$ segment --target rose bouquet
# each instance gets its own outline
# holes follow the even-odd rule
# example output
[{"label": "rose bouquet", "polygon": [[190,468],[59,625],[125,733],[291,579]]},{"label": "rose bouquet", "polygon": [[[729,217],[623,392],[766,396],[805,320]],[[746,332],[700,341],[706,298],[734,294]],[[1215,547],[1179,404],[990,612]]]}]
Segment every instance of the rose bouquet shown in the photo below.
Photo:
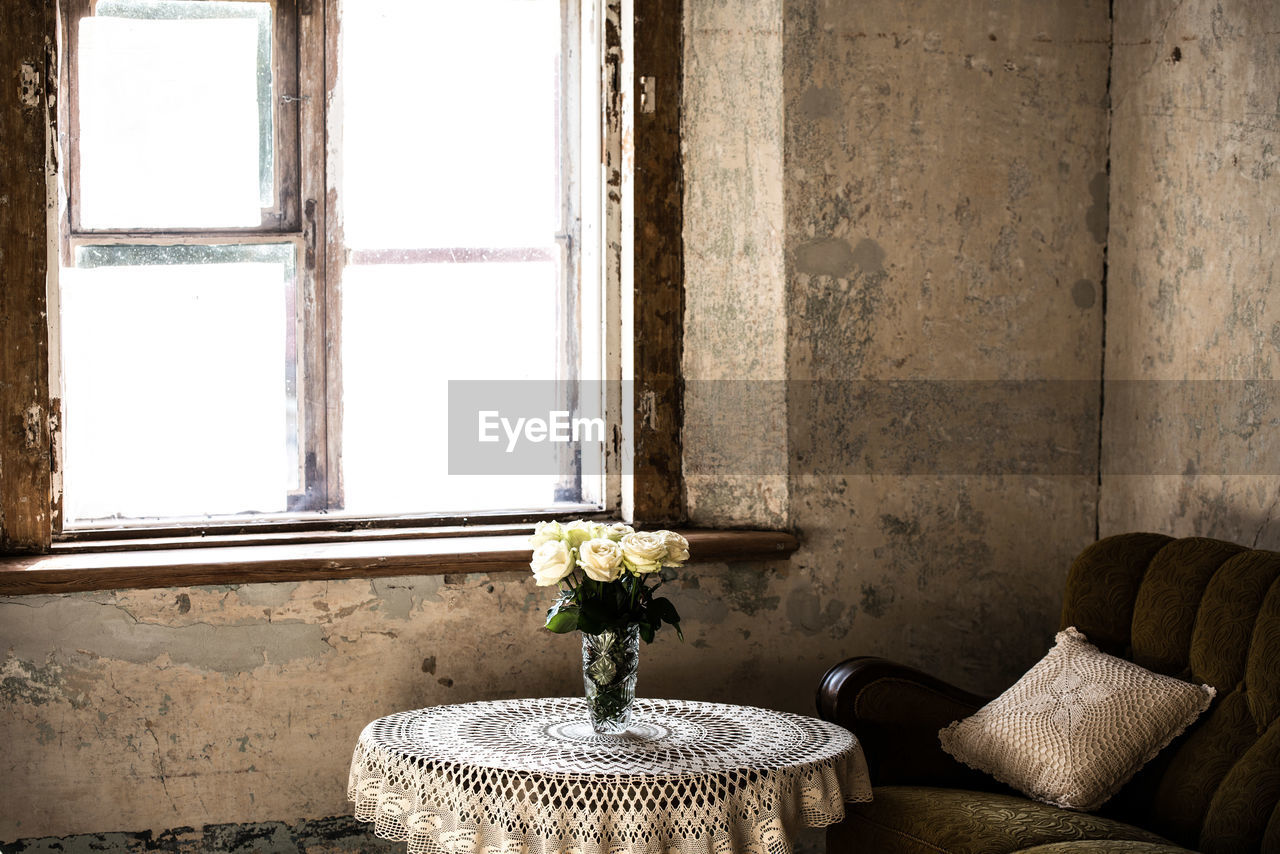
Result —
[{"label": "rose bouquet", "polygon": [[662,585],[661,569],[680,567],[688,558],[688,541],[672,531],[639,532],[621,522],[610,525],[580,521],[568,523],[540,522],[529,542],[535,549],[530,565],[539,586],[558,585],[562,593],[547,613],[546,629],[560,634],[577,630],[589,634],[636,625],[644,642],[651,642],[662,623],[670,624],[680,633],[678,612],[668,598],[655,598],[652,593]]},{"label": "rose bouquet", "polygon": [[664,583],[663,570],[682,566],[689,556],[687,539],[671,531],[638,532],[624,523],[607,524],[579,521],[563,524],[555,522],[539,523],[529,543],[535,548],[530,565],[538,586],[558,586],[560,594],[547,613],[545,628],[556,633],[583,632],[584,685],[595,731],[614,734],[625,731],[630,719],[638,660],[638,639],[651,642],[663,623],[673,626],[682,640],[679,614],[670,600],[653,594]]}]

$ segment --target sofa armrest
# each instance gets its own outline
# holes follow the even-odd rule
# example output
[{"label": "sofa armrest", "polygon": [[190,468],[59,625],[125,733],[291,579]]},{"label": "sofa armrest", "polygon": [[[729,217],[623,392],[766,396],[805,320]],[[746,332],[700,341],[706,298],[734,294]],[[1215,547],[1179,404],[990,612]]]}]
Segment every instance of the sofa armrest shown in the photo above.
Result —
[{"label": "sofa armrest", "polygon": [[950,722],[970,715],[988,701],[984,698],[960,689],[916,669],[877,657],[854,657],[833,666],[821,679],[817,694],[819,716],[852,730],[863,746],[873,785],[925,785],[982,789],[1003,789],[994,779],[961,765],[942,750],[936,733]]}]

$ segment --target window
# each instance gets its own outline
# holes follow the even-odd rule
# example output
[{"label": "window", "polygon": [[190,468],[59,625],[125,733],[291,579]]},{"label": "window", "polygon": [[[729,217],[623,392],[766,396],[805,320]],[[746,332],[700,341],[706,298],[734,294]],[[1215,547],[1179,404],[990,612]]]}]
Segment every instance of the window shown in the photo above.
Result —
[{"label": "window", "polygon": [[62,0],[62,212],[58,274],[64,531],[327,518],[445,518],[618,510],[620,456],[611,435],[588,434],[550,471],[493,476],[450,473],[449,382],[508,383],[547,390],[547,410],[618,425],[621,399],[602,390],[619,375],[620,198],[603,192],[602,160],[616,172],[621,126],[603,118],[621,77],[604,69],[604,9],[584,0]]}]

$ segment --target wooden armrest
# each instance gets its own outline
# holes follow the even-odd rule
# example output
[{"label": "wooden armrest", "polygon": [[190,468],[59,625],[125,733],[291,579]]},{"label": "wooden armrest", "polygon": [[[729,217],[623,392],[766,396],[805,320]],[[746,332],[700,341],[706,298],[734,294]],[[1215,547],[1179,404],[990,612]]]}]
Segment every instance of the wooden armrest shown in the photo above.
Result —
[{"label": "wooden armrest", "polygon": [[[829,669],[820,681],[817,693],[817,706],[820,718],[848,726],[857,717],[859,700],[869,688],[884,689],[891,685],[898,685],[936,701],[921,711],[932,720],[936,712],[955,710],[966,716],[987,703],[989,699],[963,690],[919,670],[882,658],[867,656],[848,658]],[[864,701],[862,714],[874,713]]]},{"label": "wooden armrest", "polygon": [[859,739],[865,752],[873,784],[936,785],[986,789],[999,788],[995,781],[958,763],[941,749],[937,736],[939,730],[955,720],[966,717],[986,703],[987,699],[956,687],[916,669],[881,658],[855,656],[830,668],[819,683],[816,700],[819,716],[852,730]]}]

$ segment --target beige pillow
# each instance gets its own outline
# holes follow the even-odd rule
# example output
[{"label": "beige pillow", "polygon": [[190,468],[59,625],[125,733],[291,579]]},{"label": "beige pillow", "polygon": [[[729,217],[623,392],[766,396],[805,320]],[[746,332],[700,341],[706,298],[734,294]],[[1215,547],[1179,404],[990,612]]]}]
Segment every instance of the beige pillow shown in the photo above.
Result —
[{"label": "beige pillow", "polygon": [[952,723],[938,733],[943,749],[960,761],[986,773],[1037,800],[1061,807],[1089,811],[1101,805],[1208,707],[1216,690],[1153,673],[1128,661],[1102,653],[1072,627],[1057,634],[1055,646],[1012,687],[968,718]]}]

